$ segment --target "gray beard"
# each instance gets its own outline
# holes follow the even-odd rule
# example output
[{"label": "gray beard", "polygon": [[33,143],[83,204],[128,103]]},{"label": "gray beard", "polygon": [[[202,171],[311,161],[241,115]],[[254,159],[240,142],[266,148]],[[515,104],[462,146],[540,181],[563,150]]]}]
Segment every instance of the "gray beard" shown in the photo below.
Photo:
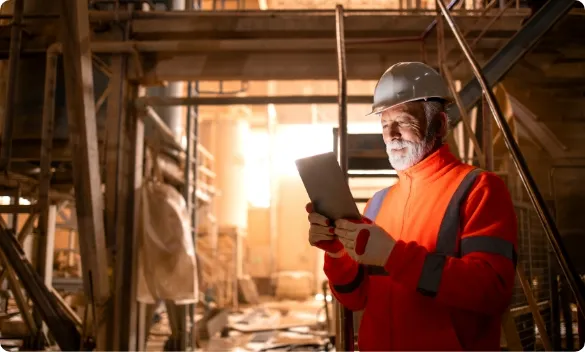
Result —
[{"label": "gray beard", "polygon": [[[428,137],[419,143],[401,140],[394,140],[387,143],[386,148],[390,163],[395,170],[402,171],[407,169],[415,165],[424,159],[429,154],[433,147],[433,143]],[[396,155],[392,150],[406,148],[406,152],[405,155]]]}]

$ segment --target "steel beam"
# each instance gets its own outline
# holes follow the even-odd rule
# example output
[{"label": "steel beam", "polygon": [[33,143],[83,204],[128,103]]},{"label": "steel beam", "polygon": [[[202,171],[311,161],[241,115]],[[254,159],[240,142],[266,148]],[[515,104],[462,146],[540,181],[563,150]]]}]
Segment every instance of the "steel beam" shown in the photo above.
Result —
[{"label": "steel beam", "polygon": [[[492,87],[499,82],[526,53],[533,48],[540,39],[562,18],[568,13],[575,3],[575,0],[549,0],[510,40],[505,46],[501,49],[483,66],[482,71],[490,87]],[[461,99],[465,107],[469,109],[481,99],[482,91],[479,81],[474,77],[460,92]],[[455,120],[459,120],[459,113],[455,108],[450,114]]]},{"label": "steel beam", "polygon": [[16,100],[20,57],[21,55],[22,33],[22,26],[24,7],[24,0],[16,0],[13,4],[14,17],[11,25],[10,52],[8,66],[8,82],[7,82],[3,129],[0,153],[0,170],[5,171],[9,171],[12,146],[13,122],[16,115]]},{"label": "steel beam", "polygon": [[100,178],[97,127],[94,98],[92,66],[92,53],[88,44],[91,36],[89,25],[87,2],[83,0],[61,0],[62,41],[67,110],[73,161],[73,172],[82,264],[84,272],[84,284],[86,295],[91,300],[96,324],[93,329],[98,350],[107,350],[107,342],[112,340],[107,333],[106,307],[110,294],[105,235],[103,219],[103,204]]},{"label": "steel beam", "polygon": [[[220,96],[214,97],[204,97],[198,96],[182,98],[170,97],[164,97],[154,96],[139,98],[136,102],[139,106],[143,105],[156,106],[166,106],[185,105],[204,106],[209,105],[213,106],[222,105],[262,105],[273,104],[277,105],[308,104],[338,104],[339,96],[313,95],[311,96],[254,96],[232,97],[224,97]],[[362,96],[347,96],[347,103],[352,104],[372,104],[372,97],[367,95]]]}]

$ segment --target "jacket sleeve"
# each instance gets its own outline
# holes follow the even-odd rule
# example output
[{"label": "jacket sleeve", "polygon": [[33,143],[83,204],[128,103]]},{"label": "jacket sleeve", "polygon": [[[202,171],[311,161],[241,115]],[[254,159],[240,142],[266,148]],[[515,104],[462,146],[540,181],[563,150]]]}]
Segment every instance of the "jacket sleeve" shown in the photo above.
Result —
[{"label": "jacket sleeve", "polygon": [[329,285],[333,294],[340,303],[347,308],[353,311],[358,311],[364,309],[366,304],[366,300],[368,283],[368,275],[363,265],[359,264],[355,261],[346,253],[339,258],[333,258],[325,253],[324,271],[329,280]]},{"label": "jacket sleeve", "polygon": [[457,258],[430,252],[415,242],[398,241],[391,253],[385,266],[392,279],[410,290],[432,297],[446,305],[466,310],[492,315],[504,312],[511,300],[515,277],[515,269],[517,242],[517,222],[514,207],[506,186],[500,178],[493,174],[485,172],[478,176],[478,180],[461,208],[461,220],[460,249],[461,257]]},{"label": "jacket sleeve", "polygon": [[[333,258],[325,253],[324,268],[324,272],[328,279],[330,288],[333,294],[340,303],[347,308],[353,311],[364,310],[366,303],[367,292],[368,286],[368,274],[364,266],[359,264],[346,253],[339,258]],[[369,206],[370,202],[368,201],[366,208]]]}]

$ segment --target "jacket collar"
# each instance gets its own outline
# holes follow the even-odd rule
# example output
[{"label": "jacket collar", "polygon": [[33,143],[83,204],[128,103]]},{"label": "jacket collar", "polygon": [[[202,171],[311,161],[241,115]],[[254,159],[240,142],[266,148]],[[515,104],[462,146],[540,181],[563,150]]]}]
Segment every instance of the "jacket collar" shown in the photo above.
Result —
[{"label": "jacket collar", "polygon": [[457,161],[456,157],[450,152],[448,144],[442,144],[439,148],[432,152],[420,162],[405,170],[397,171],[400,181],[407,179],[414,181],[424,180],[429,181],[437,178],[448,171]]}]

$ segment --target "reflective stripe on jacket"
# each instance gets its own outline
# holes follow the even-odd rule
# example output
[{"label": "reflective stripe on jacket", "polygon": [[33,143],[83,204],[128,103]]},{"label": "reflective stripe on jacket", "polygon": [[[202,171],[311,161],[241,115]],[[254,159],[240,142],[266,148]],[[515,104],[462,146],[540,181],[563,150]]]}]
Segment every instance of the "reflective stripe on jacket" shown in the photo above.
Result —
[{"label": "reflective stripe on jacket", "polygon": [[399,182],[390,189],[382,202],[375,222],[398,241],[383,269],[360,266],[348,256],[335,259],[325,255],[324,270],[329,279],[332,292],[343,305],[355,311],[364,310],[357,339],[361,350],[499,350],[501,317],[510,302],[514,283],[517,239],[517,221],[510,195],[504,182],[493,173],[479,172],[471,166],[458,161],[445,145],[415,166],[399,174]]}]

